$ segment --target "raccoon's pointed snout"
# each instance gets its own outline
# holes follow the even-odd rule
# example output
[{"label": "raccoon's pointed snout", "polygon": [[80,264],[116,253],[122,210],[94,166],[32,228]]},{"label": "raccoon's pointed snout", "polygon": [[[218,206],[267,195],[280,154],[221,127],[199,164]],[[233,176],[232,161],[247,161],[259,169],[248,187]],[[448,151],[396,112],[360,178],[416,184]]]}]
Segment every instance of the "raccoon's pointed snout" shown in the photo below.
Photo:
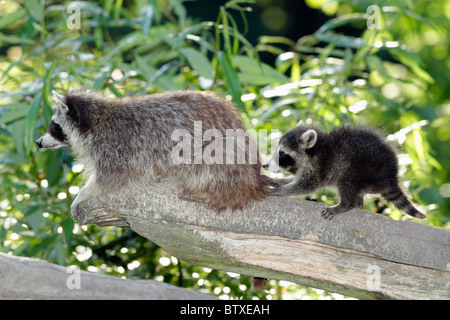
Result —
[{"label": "raccoon's pointed snout", "polygon": [[281,172],[281,168],[278,165],[274,159],[273,159],[269,161],[269,162],[264,165],[263,164],[263,169],[267,170],[268,171],[276,173],[280,173]]},{"label": "raccoon's pointed snout", "polygon": [[42,148],[43,147],[42,142],[42,138],[39,138],[36,142],[36,144],[38,148]]}]

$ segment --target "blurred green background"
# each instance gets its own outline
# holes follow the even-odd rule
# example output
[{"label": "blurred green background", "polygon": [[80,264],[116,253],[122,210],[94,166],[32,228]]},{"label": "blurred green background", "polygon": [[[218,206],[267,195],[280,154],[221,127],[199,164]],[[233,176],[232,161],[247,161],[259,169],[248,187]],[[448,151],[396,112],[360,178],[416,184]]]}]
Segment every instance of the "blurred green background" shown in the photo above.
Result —
[{"label": "blurred green background", "polygon": [[[279,135],[273,129],[285,132],[301,119],[312,122],[327,130],[342,124],[361,124],[379,128],[398,151],[402,186],[429,217],[424,223],[450,230],[450,90],[449,73],[450,1],[426,1],[287,0],[229,1],[133,0],[73,1],[0,1],[0,251],[42,259],[63,265],[76,265],[85,270],[134,279],[154,279],[231,299],[335,299],[343,296],[272,279],[267,290],[255,293],[250,290],[250,280],[246,276],[193,266],[168,255],[154,244],[130,230],[77,225],[71,218],[70,205],[82,184],[79,174],[82,168],[67,150],[39,152],[33,143],[47,129],[52,113],[51,89],[62,93],[71,87],[99,90],[106,96],[119,97],[182,89],[213,90],[238,105],[246,128],[269,130],[271,141],[257,141],[261,144],[275,144]],[[400,219],[406,218],[380,198],[372,197],[366,201],[365,209]],[[303,198],[333,203],[337,200],[332,192],[323,191]],[[262,149],[263,160],[268,158]]]}]

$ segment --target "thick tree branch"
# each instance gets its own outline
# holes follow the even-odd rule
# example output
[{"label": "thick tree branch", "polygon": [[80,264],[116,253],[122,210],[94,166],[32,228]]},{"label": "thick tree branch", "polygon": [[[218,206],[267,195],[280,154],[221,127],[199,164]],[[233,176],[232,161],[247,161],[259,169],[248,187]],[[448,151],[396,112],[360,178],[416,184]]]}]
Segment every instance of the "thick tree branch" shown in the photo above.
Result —
[{"label": "thick tree branch", "polygon": [[152,280],[127,280],[115,277],[97,274],[56,265],[37,259],[11,256],[0,252],[0,299],[113,299],[117,300],[132,299],[212,299],[215,297]]},{"label": "thick tree branch", "polygon": [[197,203],[182,200],[174,182],[166,181],[138,193],[111,194],[102,199],[87,201],[80,206],[82,224],[128,226],[141,235],[156,243],[168,252],[182,260],[198,265],[255,276],[286,280],[359,298],[414,299],[450,299],[450,232],[411,221],[395,221],[387,217],[357,209],[337,216],[331,221],[323,219],[320,214],[324,204],[283,197],[269,197],[266,201],[253,203],[242,211],[216,213]]}]

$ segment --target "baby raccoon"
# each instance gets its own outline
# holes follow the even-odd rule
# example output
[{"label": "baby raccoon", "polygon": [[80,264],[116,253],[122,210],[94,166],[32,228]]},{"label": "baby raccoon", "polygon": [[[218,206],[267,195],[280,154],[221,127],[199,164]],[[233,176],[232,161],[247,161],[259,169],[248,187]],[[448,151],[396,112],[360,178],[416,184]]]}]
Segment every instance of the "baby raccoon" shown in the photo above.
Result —
[{"label": "baby raccoon", "polygon": [[[84,166],[84,172],[87,177],[87,184],[80,192],[72,205],[72,213],[75,220],[78,216],[77,207],[80,202],[120,190],[139,190],[161,178],[175,177],[185,195],[189,198],[202,203],[218,211],[229,208],[240,209],[251,201],[263,199],[267,192],[267,183],[262,173],[257,150],[254,162],[214,163],[197,162],[175,163],[173,151],[180,141],[174,140],[172,134],[178,130],[185,133],[183,142],[191,147],[191,142],[202,151],[209,147],[212,141],[216,142],[221,140],[205,139],[202,135],[210,129],[217,136],[227,136],[228,129],[246,131],[233,104],[210,93],[190,91],[180,91],[147,96],[107,99],[94,92],[83,90],[69,92],[64,95],[52,92],[58,104],[46,133],[35,142],[40,149],[48,148],[55,149],[68,145]],[[256,143],[247,137],[245,148]],[[191,153],[189,148],[186,153],[188,161]],[[200,138],[195,140],[197,134]]]},{"label": "baby raccoon", "polygon": [[270,184],[276,187],[270,194],[275,195],[296,195],[314,192],[318,188],[332,186],[337,187],[341,200],[339,205],[328,207],[321,213],[324,218],[331,220],[335,215],[349,210],[353,208],[363,208],[363,198],[366,193],[374,193],[381,194],[383,198],[392,203],[400,210],[411,216],[422,219],[426,216],[417,210],[411,203],[400,188],[397,177],[398,171],[398,164],[396,155],[392,148],[375,132],[366,128],[343,127],[335,129],[329,133],[315,128],[306,126],[300,121],[297,126],[282,137],[275,153],[269,163],[263,166],[264,169],[274,172],[280,172],[284,171],[294,174],[294,177],[283,179],[270,179]]}]

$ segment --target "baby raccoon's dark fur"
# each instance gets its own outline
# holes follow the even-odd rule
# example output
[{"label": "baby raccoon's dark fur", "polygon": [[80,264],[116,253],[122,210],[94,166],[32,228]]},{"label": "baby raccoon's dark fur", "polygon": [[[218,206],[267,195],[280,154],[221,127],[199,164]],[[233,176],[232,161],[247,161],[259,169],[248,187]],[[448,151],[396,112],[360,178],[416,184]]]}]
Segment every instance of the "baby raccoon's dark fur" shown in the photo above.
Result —
[{"label": "baby raccoon's dark fur", "polygon": [[[415,218],[425,218],[424,214],[418,211],[410,202],[399,186],[398,179],[398,163],[396,154],[377,132],[367,128],[347,126],[335,129],[328,133],[319,129],[302,125],[298,125],[281,138],[278,151],[282,153],[282,158],[279,154],[279,167],[295,175],[294,179],[281,179],[280,183],[274,182],[278,187],[273,190],[272,194],[279,195],[294,195],[310,193],[321,187],[333,186],[338,188],[341,200],[337,206],[328,207],[322,214],[324,218],[331,218],[337,214],[355,208],[363,208],[363,196],[368,193],[382,194],[383,198],[392,203],[400,210]],[[312,128],[317,134],[317,139],[313,146],[309,148],[302,147],[302,135]]]}]

